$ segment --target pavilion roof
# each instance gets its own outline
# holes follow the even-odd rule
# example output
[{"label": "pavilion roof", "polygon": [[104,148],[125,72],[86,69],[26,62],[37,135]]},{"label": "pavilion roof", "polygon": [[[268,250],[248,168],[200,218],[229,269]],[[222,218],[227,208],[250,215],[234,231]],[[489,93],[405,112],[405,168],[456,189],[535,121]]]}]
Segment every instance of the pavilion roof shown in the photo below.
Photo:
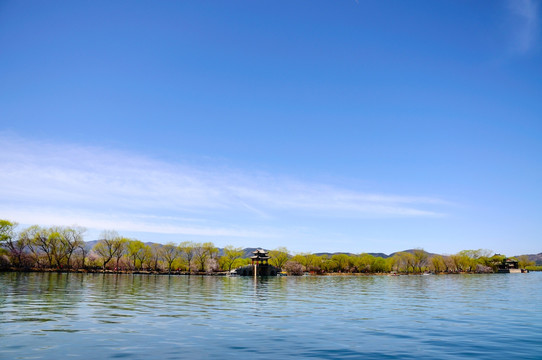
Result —
[{"label": "pavilion roof", "polygon": [[268,252],[262,249],[258,249],[252,252],[252,253],[256,255],[259,254],[263,254],[267,255]]},{"label": "pavilion roof", "polygon": [[251,259],[258,260],[266,260],[270,258],[267,251],[266,251],[262,249],[258,249],[252,252],[255,255],[251,256]]}]

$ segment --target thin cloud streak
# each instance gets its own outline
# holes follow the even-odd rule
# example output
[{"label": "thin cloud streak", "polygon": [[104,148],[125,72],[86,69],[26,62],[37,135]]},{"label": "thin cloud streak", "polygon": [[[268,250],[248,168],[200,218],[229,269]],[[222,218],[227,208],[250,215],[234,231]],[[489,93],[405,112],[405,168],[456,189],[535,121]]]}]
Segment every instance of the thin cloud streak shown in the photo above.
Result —
[{"label": "thin cloud streak", "polygon": [[[269,230],[238,230],[253,222],[280,221],[283,216],[360,218],[369,217],[437,217],[445,215],[435,209],[449,204],[439,198],[368,194],[323,184],[308,183],[270,175],[169,163],[139,155],[97,147],[45,143],[0,135],[0,142],[4,156],[0,164],[0,195],[5,205],[0,208],[1,214],[22,222],[46,221],[78,223],[87,227],[111,228],[150,232],[210,236],[235,236],[248,237],[267,236]],[[107,214],[116,215],[115,221],[110,221]],[[37,215],[44,209],[49,209],[47,214]],[[70,212],[80,214],[70,219]],[[194,227],[193,221],[201,223]]]},{"label": "thin cloud streak", "polygon": [[517,22],[515,34],[515,49],[521,53],[527,53],[535,44],[539,27],[539,2],[535,0],[509,0],[508,5]]},{"label": "thin cloud streak", "polygon": [[41,224],[70,226],[76,224],[95,229],[114,229],[119,231],[153,233],[158,234],[178,234],[196,236],[229,237],[252,238],[263,238],[277,236],[270,231],[266,234],[259,231],[247,229],[243,230],[231,228],[211,227],[207,227],[199,225],[181,226],[172,223],[168,223],[168,217],[157,217],[132,214],[120,213],[113,216],[91,212],[76,211],[63,209],[43,207],[26,209],[12,209],[0,206],[0,214],[9,214],[11,218],[21,223],[32,224],[36,223]]}]

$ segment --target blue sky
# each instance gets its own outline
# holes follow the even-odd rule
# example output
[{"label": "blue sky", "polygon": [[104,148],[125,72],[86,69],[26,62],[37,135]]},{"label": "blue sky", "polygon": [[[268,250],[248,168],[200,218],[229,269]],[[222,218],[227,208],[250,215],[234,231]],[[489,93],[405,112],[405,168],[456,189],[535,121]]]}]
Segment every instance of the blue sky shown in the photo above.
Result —
[{"label": "blue sky", "polygon": [[542,41],[540,1],[357,1],[183,1],[76,1],[0,1],[0,216],[24,224],[77,224],[88,228],[87,241],[96,238],[101,230],[114,229],[127,236],[156,242],[212,241],[217,245],[287,247],[293,251],[391,252],[419,246],[431,252],[454,253],[462,249],[485,248],[510,255],[542,252]]}]

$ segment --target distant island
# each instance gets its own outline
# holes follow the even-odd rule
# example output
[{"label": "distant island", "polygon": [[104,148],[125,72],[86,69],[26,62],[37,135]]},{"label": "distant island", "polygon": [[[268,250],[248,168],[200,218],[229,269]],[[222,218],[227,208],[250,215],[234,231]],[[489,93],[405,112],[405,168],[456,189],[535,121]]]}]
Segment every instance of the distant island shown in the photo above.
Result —
[{"label": "distant island", "polygon": [[[234,269],[251,264],[250,255],[256,248],[242,248],[230,246],[219,248],[210,242],[200,243],[187,241],[176,244],[172,243],[165,244],[149,243],[123,237],[114,231],[104,231],[98,240],[84,242],[85,229],[80,227],[68,227],[62,226],[42,227],[35,225],[17,231],[17,223],[6,220],[0,220],[0,271],[57,271],[178,274],[230,274]],[[288,275],[365,274],[421,274],[494,273],[508,261],[516,263],[519,268],[534,271],[542,271],[542,253],[509,257],[486,250],[464,250],[452,255],[445,255],[430,253],[422,249],[411,249],[390,254],[378,253],[305,253],[291,254],[286,247],[269,250],[269,263]]]}]

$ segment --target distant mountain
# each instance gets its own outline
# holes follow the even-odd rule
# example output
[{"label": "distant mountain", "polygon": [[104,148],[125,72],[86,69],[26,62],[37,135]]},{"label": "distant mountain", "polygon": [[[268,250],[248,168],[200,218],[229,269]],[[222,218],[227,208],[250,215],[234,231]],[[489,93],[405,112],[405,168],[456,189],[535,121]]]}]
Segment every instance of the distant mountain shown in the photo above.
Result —
[{"label": "distant mountain", "polygon": [[[248,258],[252,256],[253,256],[253,252],[259,249],[262,249],[266,251],[270,251],[271,250],[264,249],[260,247],[254,248],[250,247],[252,248],[245,248],[243,249],[244,255],[243,253],[243,258]],[[223,249],[220,249],[221,253],[223,253]]]},{"label": "distant mountain", "polygon": [[[256,248],[250,247],[251,248],[246,248],[242,249],[243,251],[243,257],[246,258],[252,256],[252,252],[258,249],[263,249],[260,247]],[[89,251],[101,240],[92,240],[90,241],[86,241],[85,243],[85,247],[87,251]],[[155,244],[161,246],[163,246],[163,244],[156,243],[152,242],[146,242],[143,244],[150,246],[154,245]],[[224,254],[224,248],[218,248],[219,252],[219,256],[223,256]],[[268,251],[270,250],[265,250]]]},{"label": "distant mountain", "polygon": [[375,257],[387,258],[390,256],[384,253],[366,253]]},{"label": "distant mountain", "polygon": [[[93,240],[91,241],[86,241],[85,243],[85,247],[86,251],[90,251],[100,240]],[[161,244],[150,242],[146,242],[143,244],[151,246],[154,244],[158,244],[157,245],[163,246],[163,244]]]},{"label": "distant mountain", "polygon": [[[399,252],[395,252],[390,254],[389,257],[392,257],[398,253],[407,253],[414,254],[415,250],[416,251],[420,249],[407,249],[409,250],[404,250]],[[439,255],[440,254],[430,253],[422,249],[428,256],[429,257],[437,255]]]},{"label": "distant mountain", "polygon": [[536,265],[541,266],[542,266],[542,253],[538,253],[540,254],[529,254],[514,256],[517,258],[520,256],[527,256],[529,260],[530,261],[534,261]]},{"label": "distant mountain", "polygon": [[[530,261],[534,261],[538,265],[542,265],[542,253],[537,254],[526,254]],[[345,254],[349,256],[356,255],[360,255],[348,252],[320,252],[313,254],[319,256],[325,255],[330,257],[337,254]],[[258,249],[263,249],[260,247],[252,247],[248,248],[243,248],[243,258],[248,258],[252,256],[252,252]],[[388,255],[384,253],[366,253],[368,254],[377,257],[385,258],[392,257],[399,252],[395,252]],[[93,240],[91,241],[86,241],[86,246],[87,251],[91,250],[96,244],[100,240]],[[408,249],[408,250],[399,251],[413,254],[416,249]],[[224,255],[224,248],[218,248],[220,256]],[[162,246],[163,245],[151,242],[147,242],[144,244],[151,246],[155,244]],[[429,257],[440,254],[431,253],[424,251]],[[517,255],[516,258],[523,255]],[[267,249],[263,250],[271,251]]]},{"label": "distant mountain", "polygon": [[330,257],[334,255],[342,255],[342,254],[350,256],[355,255],[355,254],[347,252],[336,252],[332,253],[328,252],[321,252],[319,253],[314,253],[314,255],[321,256],[325,256],[323,255]]},{"label": "distant mountain", "polygon": [[86,241],[85,244],[85,249],[86,251],[90,251],[96,244],[97,242],[98,244],[99,240],[94,240],[90,241]]},{"label": "distant mountain", "polygon": [[[258,249],[262,249],[264,248],[259,247],[255,248],[251,247],[250,248],[246,248],[242,249],[243,253],[242,258],[248,258],[252,256],[253,256],[253,252]],[[224,254],[224,248],[218,248],[219,252],[219,256],[223,256]],[[264,249],[265,251],[269,251],[271,250]]]}]

